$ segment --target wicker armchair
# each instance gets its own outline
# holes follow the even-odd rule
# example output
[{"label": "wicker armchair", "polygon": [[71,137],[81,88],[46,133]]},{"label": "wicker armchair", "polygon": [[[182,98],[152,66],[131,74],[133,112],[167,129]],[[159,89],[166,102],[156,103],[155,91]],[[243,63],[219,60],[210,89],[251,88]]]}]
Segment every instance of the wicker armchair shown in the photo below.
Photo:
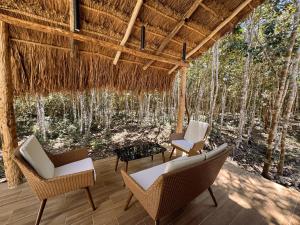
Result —
[{"label": "wicker armchair", "polygon": [[[50,179],[46,179],[40,176],[36,171],[24,158],[20,152],[21,145],[15,151],[15,155],[14,160],[17,164],[26,178],[29,185],[38,198],[41,202],[40,208],[37,217],[35,225],[39,224],[46,204],[48,198],[83,188],[86,192],[90,204],[93,210],[96,209],[90,192],[89,187],[95,185],[95,171],[92,169],[65,175],[60,176],[56,176]],[[47,154],[54,166],[59,168],[66,165],[78,162],[85,159],[88,159],[88,155],[87,151],[82,149],[83,150],[76,150],[56,155]]]},{"label": "wicker armchair", "polygon": [[[215,180],[229,153],[226,143],[222,148],[222,149],[205,154],[186,158],[191,159],[192,163],[176,169],[170,172],[166,172],[165,169],[168,163],[176,161],[177,159],[168,162],[130,175],[123,170],[121,172],[125,183],[130,192],[124,211],[127,210],[130,202],[133,196],[134,195],[155,222],[156,225],[158,225],[161,218],[184,206],[206,190],[208,190],[216,206],[217,206],[217,202],[213,194],[211,187]],[[150,183],[145,182],[146,178],[152,180]],[[137,179],[137,173],[141,179]]]},{"label": "wicker armchair", "polygon": [[186,130],[185,130],[181,133],[173,133],[170,135],[170,139],[171,145],[173,148],[169,157],[170,160],[172,156],[175,149],[177,149],[188,154],[188,156],[191,156],[199,154],[203,148],[208,134],[209,126],[207,123],[198,121],[191,120]]}]

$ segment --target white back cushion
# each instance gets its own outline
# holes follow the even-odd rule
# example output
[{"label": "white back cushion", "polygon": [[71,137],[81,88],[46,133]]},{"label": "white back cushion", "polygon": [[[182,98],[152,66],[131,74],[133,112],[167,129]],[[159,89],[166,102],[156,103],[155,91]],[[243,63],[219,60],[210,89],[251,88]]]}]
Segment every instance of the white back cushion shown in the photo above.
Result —
[{"label": "white back cushion", "polygon": [[173,160],[166,163],[165,172],[166,173],[182,168],[186,167],[193,164],[200,162],[205,160],[205,154],[200,154],[200,155],[188,157],[181,157],[180,160]]},{"label": "white back cushion", "polygon": [[226,143],[223,144],[219,146],[215,149],[205,154],[206,155],[206,159],[212,158],[213,157],[218,154],[222,152],[227,148],[228,144]]},{"label": "white back cushion", "polygon": [[199,121],[191,120],[189,124],[185,134],[184,139],[190,142],[195,143],[200,141],[203,140],[204,137],[206,133],[207,129],[209,125],[208,123],[203,122]]},{"label": "white back cushion", "polygon": [[52,162],[47,155],[38,141],[34,135],[31,135],[25,142],[21,147],[20,150],[21,155],[25,158],[25,159],[36,171],[40,176],[46,179],[53,178],[54,176],[54,168],[55,168]]}]

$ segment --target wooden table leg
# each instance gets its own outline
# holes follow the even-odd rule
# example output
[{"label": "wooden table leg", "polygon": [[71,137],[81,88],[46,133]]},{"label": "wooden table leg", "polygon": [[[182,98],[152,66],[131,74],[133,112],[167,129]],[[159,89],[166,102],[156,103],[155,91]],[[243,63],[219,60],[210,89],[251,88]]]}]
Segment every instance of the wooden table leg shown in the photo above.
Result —
[{"label": "wooden table leg", "polygon": [[115,172],[117,172],[118,165],[119,161],[119,156],[117,156],[117,158],[115,166]]},{"label": "wooden table leg", "polygon": [[174,146],[169,157],[169,159],[171,159],[174,151],[175,149],[175,148]]},{"label": "wooden table leg", "polygon": [[153,162],[153,155],[151,155],[151,159]]},{"label": "wooden table leg", "polygon": [[165,159],[164,152],[162,152],[162,157],[164,163],[165,161]]}]

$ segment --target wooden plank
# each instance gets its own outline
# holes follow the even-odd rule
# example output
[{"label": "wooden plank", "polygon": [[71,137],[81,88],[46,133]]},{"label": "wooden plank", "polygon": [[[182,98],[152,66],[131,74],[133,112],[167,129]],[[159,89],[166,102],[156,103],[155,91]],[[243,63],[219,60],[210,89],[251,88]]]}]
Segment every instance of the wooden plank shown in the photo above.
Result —
[{"label": "wooden plank", "polygon": [[76,40],[88,43],[97,45],[114,50],[124,52],[132,55],[138,57],[147,59],[154,60],[170,64],[186,67],[189,65],[183,62],[172,59],[154,55],[136,50],[115,44],[102,40],[88,36],[83,34],[75,33],[59,28],[52,27],[40,24],[33,22],[23,20],[9,16],[4,14],[0,14],[0,20],[1,20],[7,23],[15,26],[38,31],[55,35],[59,35],[75,39]]},{"label": "wooden plank", "polygon": [[181,69],[180,80],[179,92],[178,113],[177,120],[176,133],[182,133],[183,129],[183,125],[185,110],[185,104],[186,88],[186,84],[187,68],[185,67]]},{"label": "wooden plank", "polygon": [[[178,32],[184,26],[186,19],[189,19],[191,15],[195,12],[203,0],[198,0],[193,3],[193,4],[189,9],[184,15],[181,21],[178,23],[176,25],[173,29],[164,40],[163,40],[158,49],[156,52],[156,55],[158,55],[164,50],[167,45]],[[151,65],[156,61],[152,60],[151,59],[143,68],[144,70],[148,69],[150,65]]]},{"label": "wooden plank", "polygon": [[[137,17],[143,3],[143,0],[137,0],[137,2],[133,11],[129,22],[124,36],[120,44],[121,46],[125,46],[126,43],[129,38],[135,23]],[[118,51],[114,59],[113,64],[116,65],[121,55],[121,51]]]},{"label": "wooden plank", "polygon": [[[187,58],[191,57],[194,54],[204,45],[216,34],[223,28],[239,13],[253,0],[246,0],[235,9],[232,14],[219,24],[210,34],[197,45],[197,47],[192,50],[187,54]],[[170,74],[175,71],[178,67],[179,66],[175,66],[169,71],[169,75]]]},{"label": "wooden plank", "polygon": [[[266,180],[260,176],[248,173],[230,162],[225,162],[213,187],[214,193],[219,204],[218,208],[213,206],[213,202],[207,190],[186,206],[163,218],[161,222],[163,224],[185,225],[212,224],[242,224],[246,221],[250,221],[254,224],[299,224],[299,211],[296,211],[293,219],[291,219],[293,211],[300,203],[300,196],[299,192],[290,190],[271,181]],[[126,211],[123,210],[129,192],[124,188],[120,173],[115,173],[114,169],[115,157],[111,158],[94,161],[97,177],[95,186],[91,188],[92,193],[97,209],[96,211],[92,211],[82,190],[72,192],[55,198],[51,198],[45,209],[41,224],[91,224],[113,224],[117,225],[138,224],[154,224],[153,220],[148,215],[136,198],[133,198],[130,208]],[[0,184],[0,203],[11,197],[12,201],[8,204],[2,204],[0,212],[0,224],[8,224],[12,225],[23,224],[33,224],[36,217],[36,210],[39,204],[37,199],[33,194],[27,183],[12,190],[7,190],[5,184]],[[147,158],[133,161],[130,167],[133,171],[139,171],[162,163],[161,158],[158,154],[153,162]],[[27,193],[21,196],[17,192],[17,191]],[[262,210],[266,208],[270,210]]]},{"label": "wooden plank", "polygon": [[13,188],[17,186],[21,181],[21,173],[18,167],[13,160],[14,156],[14,149],[18,146],[16,128],[16,124],[14,112],[13,99],[13,86],[10,55],[9,38],[8,24],[4,22],[0,21],[0,129],[2,144],[2,149],[3,159],[5,171],[5,175],[7,179],[9,188]]}]

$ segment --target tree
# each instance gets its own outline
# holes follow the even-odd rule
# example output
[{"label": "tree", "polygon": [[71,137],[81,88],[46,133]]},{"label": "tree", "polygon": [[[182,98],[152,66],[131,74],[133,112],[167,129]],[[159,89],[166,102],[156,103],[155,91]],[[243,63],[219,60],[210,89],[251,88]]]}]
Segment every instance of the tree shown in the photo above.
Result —
[{"label": "tree", "polygon": [[288,91],[286,108],[283,117],[283,125],[281,138],[280,151],[280,158],[279,162],[277,166],[277,173],[280,175],[284,174],[283,173],[283,169],[285,157],[286,147],[285,145],[288,127],[289,126],[289,122],[292,111],[293,105],[295,101],[297,92],[297,79],[299,71],[300,52],[300,48],[298,47],[296,56],[295,57],[293,65],[293,69],[290,75],[289,89]]},{"label": "tree", "polygon": [[276,96],[273,109],[271,126],[269,132],[267,142],[267,146],[266,159],[264,163],[262,174],[264,177],[269,178],[269,170],[272,163],[272,158],[274,143],[275,134],[276,134],[281,111],[282,107],[282,100],[288,75],[290,63],[294,46],[296,41],[297,35],[297,31],[299,24],[300,4],[299,0],[297,2],[297,10],[294,16],[293,25],[292,31],[290,37],[290,41],[288,47],[286,51],[285,61],[283,66],[279,75],[279,87]]}]

